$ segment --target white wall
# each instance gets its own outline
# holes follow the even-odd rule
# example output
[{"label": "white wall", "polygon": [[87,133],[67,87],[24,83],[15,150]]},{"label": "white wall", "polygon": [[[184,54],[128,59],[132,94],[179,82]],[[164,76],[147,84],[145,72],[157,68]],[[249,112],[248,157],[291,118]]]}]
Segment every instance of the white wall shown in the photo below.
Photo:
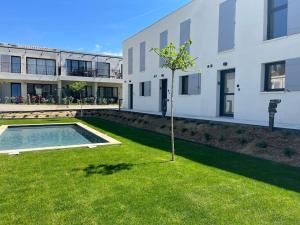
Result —
[{"label": "white wall", "polygon": [[[146,72],[139,72],[139,46],[140,42],[146,41],[147,50],[153,47],[159,47],[159,34],[167,29],[169,33],[169,41],[179,45],[180,30],[180,23],[191,18],[191,38],[193,42],[190,53],[193,57],[198,58],[196,68],[191,69],[187,75],[199,70],[202,74],[201,87],[201,95],[195,96],[179,96],[178,76],[185,74],[178,71],[175,86],[175,110],[177,115],[185,115],[214,118],[219,117],[219,76],[221,70],[236,68],[236,85],[240,84],[240,92],[236,87],[235,96],[235,119],[255,124],[268,122],[268,104],[270,99],[281,99],[282,101],[278,109],[277,122],[283,124],[300,124],[300,92],[281,92],[271,93],[262,91],[263,79],[263,68],[262,64],[291,58],[300,57],[300,34],[265,41],[266,31],[266,0],[237,0],[236,11],[235,50],[218,53],[218,34],[219,4],[225,0],[194,0],[189,4],[125,41],[124,46],[124,88],[123,92],[125,109],[128,105],[128,85],[130,80],[134,85],[134,110],[138,111],[159,112],[159,80],[163,73],[169,80],[170,87],[170,72],[158,67],[159,58],[153,53],[146,50]],[[139,97],[139,82],[152,80],[152,97]],[[127,75],[127,52],[129,47],[133,47],[133,75]],[[227,62],[229,66],[223,66],[223,62]],[[213,68],[206,68],[212,63]]]}]

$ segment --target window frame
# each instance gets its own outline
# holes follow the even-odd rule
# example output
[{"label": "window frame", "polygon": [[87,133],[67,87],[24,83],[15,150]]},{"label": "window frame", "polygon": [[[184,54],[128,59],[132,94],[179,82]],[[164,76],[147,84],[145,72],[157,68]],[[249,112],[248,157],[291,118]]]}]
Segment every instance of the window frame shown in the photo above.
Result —
[{"label": "window frame", "polygon": [[280,11],[282,10],[286,10],[288,13],[288,1],[287,3],[280,6],[275,7],[274,5],[274,1],[276,0],[268,0],[267,15],[267,40],[272,40],[277,38],[284,37],[288,35],[287,30],[288,23],[287,25],[286,23],[286,34],[282,36],[276,37],[274,37],[274,28],[272,31],[272,29],[274,26],[274,21],[272,18],[275,13]]},{"label": "window frame", "polygon": [[[54,59],[38,58],[30,57],[26,57],[26,73],[28,74],[33,74],[31,73],[27,72],[29,71],[28,64],[29,66],[28,61],[29,59],[34,60],[35,60],[35,64],[33,64],[31,65],[35,66],[35,73],[32,73],[35,75],[40,75],[55,76],[57,74],[56,67],[57,67],[56,64],[56,60]],[[38,60],[43,60],[45,63],[45,67],[44,69],[45,73],[43,74],[38,73]],[[54,63],[54,71],[53,69],[54,73],[52,74],[48,74],[49,69],[48,71],[47,67],[47,61],[53,61]]]},{"label": "window frame", "polygon": [[[180,91],[180,95],[189,95],[189,75],[185,75],[187,76],[181,76],[180,78],[181,80],[180,85],[181,83]],[[186,79],[187,86],[185,89],[184,86],[185,82],[184,81],[183,83],[184,79]]]},{"label": "window frame", "polygon": [[271,79],[270,74],[270,68],[272,65],[283,64],[284,64],[285,72],[285,78],[283,79],[286,79],[286,61],[282,60],[284,61],[280,61],[268,63],[264,64],[264,83],[264,91],[267,92],[281,92],[286,90],[286,86],[285,88],[273,88],[275,89],[269,88]]},{"label": "window frame", "polygon": [[[21,57],[19,56],[11,56],[11,73],[16,73],[20,74],[21,72]],[[18,72],[14,72],[15,66],[14,68],[14,64],[16,64],[18,67]],[[19,61],[19,63],[14,63],[13,62],[13,58],[17,58]]]},{"label": "window frame", "polygon": [[[110,77],[111,75],[111,64],[106,62],[96,62],[96,64],[97,76],[101,76]],[[105,69],[98,69],[100,68],[99,65],[102,65],[100,64],[107,66],[108,66],[108,74],[103,74],[98,71],[102,71],[101,70],[103,71]]]}]

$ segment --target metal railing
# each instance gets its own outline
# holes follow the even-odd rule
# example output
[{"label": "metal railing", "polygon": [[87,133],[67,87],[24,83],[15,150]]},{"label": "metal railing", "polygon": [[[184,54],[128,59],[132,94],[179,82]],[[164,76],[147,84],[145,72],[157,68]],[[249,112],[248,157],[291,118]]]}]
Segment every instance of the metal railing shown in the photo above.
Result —
[{"label": "metal railing", "polygon": [[122,79],[122,74],[116,72],[105,75],[101,74],[100,71],[101,70],[93,69],[81,69],[77,70],[69,71],[67,73],[68,76],[75,76],[86,77],[103,78],[121,79]]},{"label": "metal railing", "polygon": [[56,75],[85,77],[98,78],[121,79],[123,78],[121,70],[115,69],[111,69],[109,73],[110,74],[103,74],[103,70],[97,69],[76,69],[78,70],[69,71],[67,67],[64,66],[60,67],[45,65],[28,64],[7,62],[0,62],[0,72],[13,73],[26,74],[43,75],[54,76]]}]

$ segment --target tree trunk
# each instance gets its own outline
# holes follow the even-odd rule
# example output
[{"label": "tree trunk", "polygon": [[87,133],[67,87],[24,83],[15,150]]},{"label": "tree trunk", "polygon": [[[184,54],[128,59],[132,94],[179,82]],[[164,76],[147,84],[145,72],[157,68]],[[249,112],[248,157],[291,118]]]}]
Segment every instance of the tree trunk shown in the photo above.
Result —
[{"label": "tree trunk", "polygon": [[82,119],[83,115],[83,111],[82,100],[82,96],[80,92],[80,116]]},{"label": "tree trunk", "polygon": [[172,152],[172,161],[175,161],[176,160],[175,155],[175,145],[174,128],[174,106],[173,102],[174,100],[173,101],[174,93],[174,78],[175,72],[176,71],[172,70],[171,87],[171,136]]}]

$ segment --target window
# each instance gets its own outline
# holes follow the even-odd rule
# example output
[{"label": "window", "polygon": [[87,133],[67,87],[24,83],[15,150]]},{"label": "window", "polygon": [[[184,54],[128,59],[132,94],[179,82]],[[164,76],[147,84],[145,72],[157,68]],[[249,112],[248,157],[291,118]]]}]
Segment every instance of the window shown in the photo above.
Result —
[{"label": "window", "polygon": [[27,95],[28,93],[31,97],[34,96],[42,96],[43,98],[47,98],[52,97],[57,95],[57,85],[47,84],[27,84]]},{"label": "window", "polygon": [[270,63],[265,65],[265,91],[281,91],[285,90],[285,62],[283,61],[284,62],[280,62]]},{"label": "window", "polygon": [[12,56],[11,59],[11,73],[21,73],[21,57],[17,56]]},{"label": "window", "polygon": [[151,96],[151,81],[146,81],[148,82],[141,82],[140,85],[140,96],[145,96],[143,97]]},{"label": "window", "polygon": [[12,83],[11,86],[11,97],[14,97],[19,98],[21,95],[21,84],[19,83]]},{"label": "window", "polygon": [[99,87],[98,90],[98,97],[103,98],[118,98],[118,88],[116,87]]},{"label": "window", "polygon": [[268,37],[267,35],[268,40],[284,36],[288,35],[287,34],[287,28],[288,8],[288,0],[268,0]]},{"label": "window", "polygon": [[71,60],[66,60],[67,64],[67,75],[76,76],[83,76],[84,74],[84,72],[88,72],[92,70],[92,63],[91,61],[87,61]]},{"label": "window", "polygon": [[189,76],[183,76],[179,79],[181,79],[181,89],[180,94],[183,95],[188,95],[188,90],[189,86],[188,88],[189,84],[188,86],[189,82]]},{"label": "window", "polygon": [[111,77],[110,76],[110,63],[101,62],[97,62],[96,64],[97,74],[99,76]]},{"label": "window", "polygon": [[56,62],[55,60],[45,59],[27,58],[27,74],[31,74],[50,75],[56,75]]}]

